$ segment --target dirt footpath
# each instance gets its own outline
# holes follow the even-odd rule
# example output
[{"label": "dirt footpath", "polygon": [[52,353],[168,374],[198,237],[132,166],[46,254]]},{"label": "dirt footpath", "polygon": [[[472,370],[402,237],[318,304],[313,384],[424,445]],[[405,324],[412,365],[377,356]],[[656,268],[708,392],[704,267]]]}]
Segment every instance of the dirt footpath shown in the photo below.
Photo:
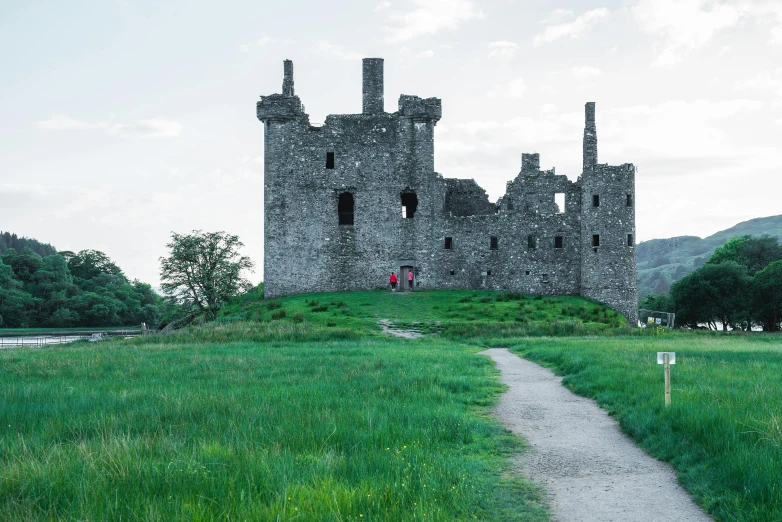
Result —
[{"label": "dirt footpath", "polygon": [[650,457],[621,432],[616,422],[591,400],[576,395],[560,384],[562,380],[549,370],[516,356],[505,349],[489,349],[481,353],[492,357],[501,373],[501,381],[511,388],[503,394],[496,412],[505,426],[528,441],[531,448],[516,461],[522,473],[546,488],[554,522],[647,522],[712,521],[678,484],[671,467]]}]

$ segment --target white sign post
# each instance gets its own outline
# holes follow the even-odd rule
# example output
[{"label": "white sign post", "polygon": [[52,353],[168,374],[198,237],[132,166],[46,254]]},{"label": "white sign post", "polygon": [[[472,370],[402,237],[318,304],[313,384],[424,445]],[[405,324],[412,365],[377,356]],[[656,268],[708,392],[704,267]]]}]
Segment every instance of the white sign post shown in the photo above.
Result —
[{"label": "white sign post", "polygon": [[657,352],[657,364],[664,364],[665,388],[665,404],[666,408],[670,407],[671,402],[670,381],[670,365],[675,363],[675,352]]}]

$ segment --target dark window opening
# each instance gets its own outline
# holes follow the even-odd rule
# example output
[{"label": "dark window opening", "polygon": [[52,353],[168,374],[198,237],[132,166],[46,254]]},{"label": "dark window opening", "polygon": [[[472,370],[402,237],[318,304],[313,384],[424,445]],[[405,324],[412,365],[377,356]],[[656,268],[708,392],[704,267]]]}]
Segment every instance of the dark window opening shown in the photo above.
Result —
[{"label": "dark window opening", "polygon": [[528,270],[526,270],[525,272],[525,276],[526,274],[527,276],[530,275],[530,271]]},{"label": "dark window opening", "polygon": [[491,236],[490,239],[490,249],[493,250],[497,250],[498,248],[498,238],[495,236]]},{"label": "dark window opening", "polygon": [[599,207],[600,205],[600,197],[598,194],[594,194],[592,197],[593,208],[594,207]]},{"label": "dark window opening", "polygon": [[628,234],[627,237],[627,246],[634,246],[634,241],[633,234]]},{"label": "dark window opening", "polygon": [[529,235],[527,239],[528,245],[528,249],[535,250],[537,245],[537,241],[535,236],[533,235]]},{"label": "dark window opening", "polygon": [[454,276],[455,275],[455,271],[453,270],[451,270],[450,273],[451,276]]},{"label": "dark window opening", "polygon": [[548,283],[549,281],[548,274],[543,274],[542,282],[544,283]]},{"label": "dark window opening", "polygon": [[326,155],[326,168],[329,169],[334,169],[334,163],[335,165],[334,156],[334,152],[327,152]]},{"label": "dark window opening", "polygon": [[560,249],[563,248],[563,236],[555,236],[554,241],[554,248]]},{"label": "dark window opening", "polygon": [[339,225],[354,225],[354,198],[352,193],[348,192],[344,192],[339,195],[338,207]]},{"label": "dark window opening", "polygon": [[405,219],[413,219],[415,213],[417,209],[418,200],[416,194],[413,192],[401,192],[402,216]]},{"label": "dark window opening", "polygon": [[595,247],[599,247],[600,245],[600,237],[598,234],[594,234],[592,237],[592,246]]},{"label": "dark window opening", "polygon": [[486,274],[487,276],[491,276],[492,274],[491,270],[487,270]]},{"label": "dark window opening", "polygon": [[633,205],[633,198],[632,194],[627,194],[626,197],[626,206],[628,207],[632,207]]},{"label": "dark window opening", "polygon": [[444,248],[448,250],[451,250],[452,248],[452,237],[445,237],[445,243]]}]

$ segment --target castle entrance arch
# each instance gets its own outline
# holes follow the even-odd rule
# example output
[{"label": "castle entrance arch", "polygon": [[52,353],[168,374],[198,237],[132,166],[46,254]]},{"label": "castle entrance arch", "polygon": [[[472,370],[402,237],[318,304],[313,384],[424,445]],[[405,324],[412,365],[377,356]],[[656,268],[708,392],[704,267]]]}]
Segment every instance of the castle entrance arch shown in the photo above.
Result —
[{"label": "castle entrance arch", "polygon": [[[409,278],[408,274],[412,271],[415,276],[414,270],[414,266],[408,265],[401,266],[399,271],[400,275],[399,277],[400,283],[400,288],[408,291],[412,289],[409,283]],[[413,280],[413,286],[415,283],[415,277]]]}]

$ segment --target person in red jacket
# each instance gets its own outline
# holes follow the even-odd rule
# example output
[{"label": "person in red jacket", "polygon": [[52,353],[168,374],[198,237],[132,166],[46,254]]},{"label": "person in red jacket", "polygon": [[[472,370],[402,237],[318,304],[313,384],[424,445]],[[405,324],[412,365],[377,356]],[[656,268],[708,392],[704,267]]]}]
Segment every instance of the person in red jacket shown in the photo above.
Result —
[{"label": "person in red jacket", "polygon": [[389,281],[393,292],[395,291],[396,285],[398,280],[396,274],[392,271]]},{"label": "person in red jacket", "polygon": [[413,280],[414,278],[413,271],[411,268],[408,273],[408,281],[409,285],[408,287],[411,292],[413,289]]}]

